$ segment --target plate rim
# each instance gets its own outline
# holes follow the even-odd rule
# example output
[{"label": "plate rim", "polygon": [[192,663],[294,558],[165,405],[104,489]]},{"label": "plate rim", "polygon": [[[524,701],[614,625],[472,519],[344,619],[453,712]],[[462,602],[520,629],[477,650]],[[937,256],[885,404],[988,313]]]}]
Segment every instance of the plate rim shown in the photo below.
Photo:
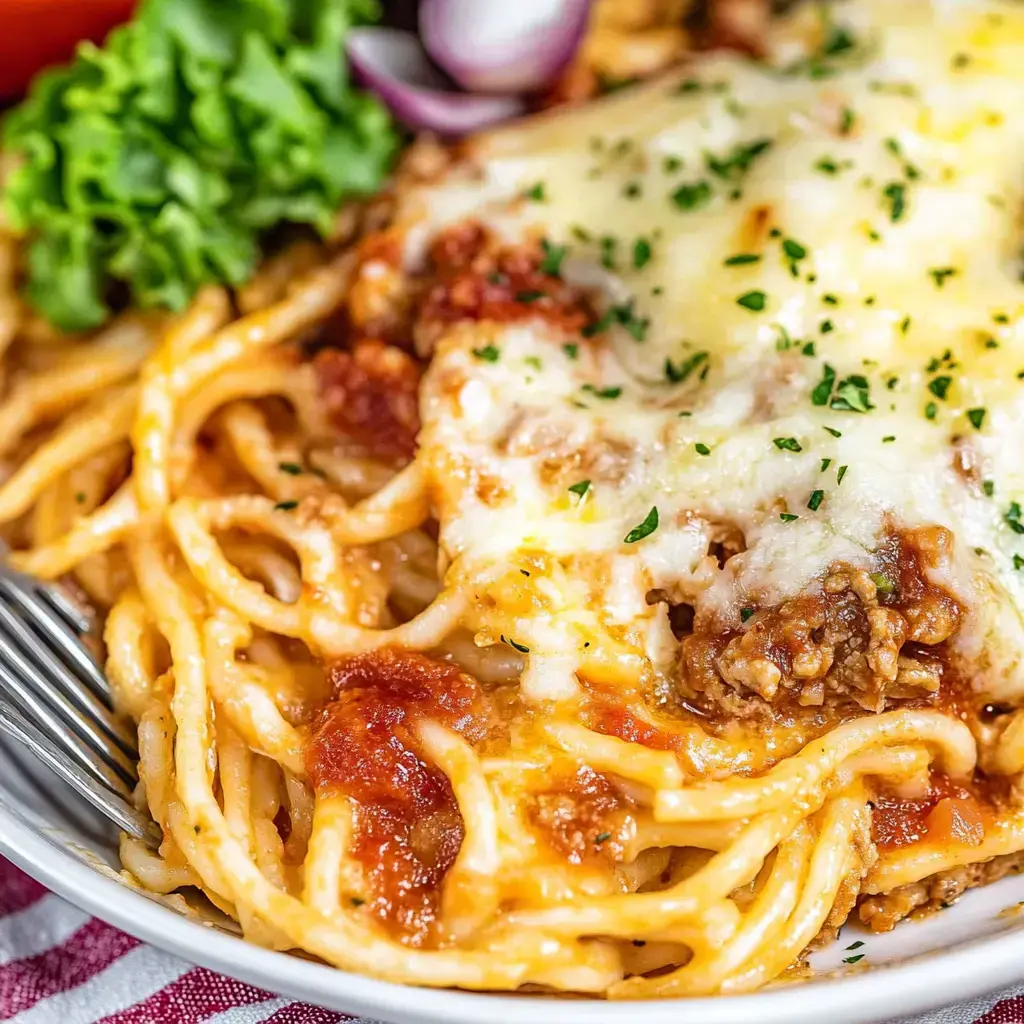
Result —
[{"label": "plate rim", "polygon": [[[557,1024],[621,1024],[635,1013],[639,1003],[544,998],[411,987],[363,976],[262,948],[189,919],[99,872],[26,823],[0,800],[0,853],[50,890],[86,912],[165,952],[278,994],[352,1014],[407,1024],[478,1024],[483,1019],[499,1019],[505,1024],[537,1024],[557,1006]],[[894,966],[881,965],[852,977],[826,978],[745,995],[643,1001],[643,1014],[648,1024],[678,1024],[682,1018],[712,1024],[809,1024],[820,1021],[823,1009],[828,1012],[830,1024],[864,1024],[916,1014],[986,995],[1024,978],[1024,929],[976,938],[951,949],[919,955]]]}]

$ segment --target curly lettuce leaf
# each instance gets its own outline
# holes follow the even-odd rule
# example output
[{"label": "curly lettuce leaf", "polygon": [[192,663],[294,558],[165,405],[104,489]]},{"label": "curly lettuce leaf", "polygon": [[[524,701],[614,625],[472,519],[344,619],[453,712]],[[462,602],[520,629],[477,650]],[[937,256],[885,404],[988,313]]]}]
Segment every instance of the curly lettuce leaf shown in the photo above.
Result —
[{"label": "curly lettuce leaf", "polygon": [[378,190],[397,148],[397,137],[387,113],[375,98],[350,86],[342,45],[349,28],[377,18],[376,0],[145,0],[134,20],[111,34],[103,48],[82,44],[72,65],[40,75],[26,100],[6,117],[2,130],[2,147],[19,159],[5,182],[2,199],[8,224],[26,239],[27,299],[45,318],[66,331],[86,330],[100,325],[110,315],[110,295],[127,293],[137,306],[182,309],[201,286],[214,281],[238,286],[254,271],[264,233],[282,222],[306,224],[326,234],[340,202]]}]

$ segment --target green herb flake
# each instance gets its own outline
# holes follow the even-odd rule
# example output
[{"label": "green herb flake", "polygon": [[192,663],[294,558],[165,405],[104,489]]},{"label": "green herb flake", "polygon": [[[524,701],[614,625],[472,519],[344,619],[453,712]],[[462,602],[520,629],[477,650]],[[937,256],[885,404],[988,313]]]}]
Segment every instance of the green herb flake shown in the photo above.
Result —
[{"label": "green herb flake", "polygon": [[581,390],[591,394],[602,400],[614,400],[621,396],[622,392],[622,388],[618,386],[611,386],[602,388],[598,388],[594,385],[590,384],[583,384]]},{"label": "green herb flake", "polygon": [[568,359],[574,361],[578,358],[579,345],[575,343],[570,343],[562,345],[562,350]]},{"label": "green herb flake", "polygon": [[854,111],[849,107],[845,107],[841,113],[839,125],[839,131],[841,135],[845,136],[849,135],[852,130],[855,123],[856,115]]},{"label": "green herb flake", "polygon": [[848,465],[840,466],[837,472],[837,485],[841,484],[843,480],[849,469]]},{"label": "green herb flake", "polygon": [[823,458],[821,461],[821,465],[820,472],[824,472],[828,469],[832,462],[831,458]]},{"label": "green herb flake", "polygon": [[740,618],[742,623],[746,623],[754,614],[754,609],[745,607],[740,610]]},{"label": "green herb flake", "polygon": [[674,364],[671,359],[666,358],[665,369],[665,375],[670,383],[680,383],[684,381],[700,366],[708,360],[708,352],[700,350],[678,364]]},{"label": "green herb flake", "polygon": [[83,492],[77,492],[75,495],[75,499],[76,503],[80,504],[84,504],[87,500],[87,495]]},{"label": "green herb flake", "polygon": [[906,187],[903,183],[891,182],[883,190],[883,195],[888,202],[890,219],[894,222],[900,221],[906,212]]},{"label": "green herb flake", "polygon": [[520,653],[530,653],[530,648],[517,642],[511,638],[507,638],[503,634],[499,636],[501,641]]},{"label": "green herb flake", "polygon": [[704,207],[710,202],[712,195],[710,183],[703,178],[695,182],[681,185],[671,194],[671,198],[676,207],[683,211],[692,211]]},{"label": "green herb flake", "polygon": [[705,153],[705,164],[709,172],[720,178],[730,181],[736,181],[742,178],[749,170],[755,159],[771,148],[772,140],[765,138],[761,138],[748,143],[738,143],[725,155],[720,157],[710,153]]},{"label": "green herb flake", "polygon": [[1024,534],[1024,523],[1021,522],[1022,509],[1019,503],[1015,501],[1010,503],[1007,511],[1004,516],[1004,520],[1014,533],[1019,534]]},{"label": "green herb flake", "polygon": [[568,488],[569,492],[574,494],[581,498],[587,493],[591,485],[591,480],[583,480],[573,485]]},{"label": "green herb flake", "polygon": [[851,956],[844,958],[842,962],[845,964],[853,964],[857,963],[862,960],[865,954],[855,954]]},{"label": "green herb flake", "polygon": [[828,426],[823,426],[824,430],[834,437],[839,438],[843,436],[840,431]]},{"label": "green herb flake", "polygon": [[561,267],[568,251],[566,246],[557,245],[546,239],[542,239],[541,244],[544,256],[538,268],[544,274],[555,277],[559,277],[561,273]]},{"label": "green herb flake", "polygon": [[802,451],[802,447],[795,437],[777,437],[773,439],[774,445],[779,449],[794,452],[798,452]]},{"label": "green herb flake", "polygon": [[929,402],[925,407],[924,414],[926,419],[931,420],[936,419],[938,408],[937,404],[934,402]]},{"label": "green herb flake", "polygon": [[813,340],[805,343],[802,348],[801,351],[804,356],[812,357],[816,355],[816,350],[815,343]]},{"label": "green herb flake", "polygon": [[990,479],[987,479],[982,482],[982,489],[984,494],[988,497],[994,496],[995,490],[995,485],[994,481]]},{"label": "green herb flake", "polygon": [[535,202],[544,202],[547,198],[545,182],[539,181],[523,192],[524,197]]},{"label": "green herb flake", "polygon": [[835,410],[866,413],[875,407],[869,401],[869,384],[866,378],[860,375],[852,375],[839,382],[834,395],[831,400],[830,407]]},{"label": "green herb flake", "polygon": [[694,446],[697,453],[702,456],[707,456],[711,454],[711,450],[705,443],[697,442]]},{"label": "green herb flake", "polygon": [[954,267],[940,267],[938,268],[929,268],[928,273],[932,278],[937,288],[942,289],[946,280],[957,275],[959,271]]},{"label": "green herb flake", "polygon": [[838,174],[840,167],[833,159],[827,157],[823,157],[813,165],[814,169],[826,174],[833,175]]},{"label": "green herb flake", "polygon": [[1024,568],[1024,557],[1014,552],[1013,559],[1013,565],[1014,569],[1018,571]]},{"label": "green herb flake", "polygon": [[[816,406],[823,406],[827,405],[835,383],[836,377],[836,372],[830,365],[826,363],[823,368],[823,374],[822,379],[811,392],[811,401]],[[840,436],[837,432],[834,436]]]},{"label": "green herb flake", "polygon": [[652,257],[652,247],[650,241],[643,237],[639,237],[634,241],[633,252],[633,265],[635,269],[640,270],[649,263]]},{"label": "green herb flake", "polygon": [[594,839],[595,845],[600,845],[610,839],[613,834],[609,831],[605,831],[596,835]]},{"label": "green herb flake", "polygon": [[788,523],[798,520],[799,516],[795,514],[787,513],[780,513],[779,517],[781,521]]},{"label": "green herb flake", "polygon": [[538,290],[523,290],[515,293],[515,301],[525,304],[530,304],[539,300],[545,297],[545,292]]},{"label": "green herb flake", "polygon": [[986,416],[987,410],[982,407],[977,408],[973,408],[967,411],[967,416],[969,421],[976,430],[981,430],[983,424]]},{"label": "green herb flake", "polygon": [[850,946],[845,947],[846,951],[850,951],[858,949],[865,945],[864,941],[858,940],[849,945]]},{"label": "green herb flake", "polygon": [[819,329],[822,334],[826,334],[831,333],[834,329],[834,325],[831,319],[823,319],[819,325]]},{"label": "green herb flake", "polygon": [[755,264],[761,261],[762,257],[758,254],[744,253],[740,253],[726,258],[723,262],[723,266],[738,266]]},{"label": "green herb flake", "polygon": [[297,500],[281,501],[274,505],[274,511],[291,511],[297,508],[299,504]]},{"label": "green herb flake", "polygon": [[297,476],[302,474],[303,470],[302,466],[296,463],[286,462],[282,462],[277,466],[280,472],[293,476]]},{"label": "green herb flake", "polygon": [[659,516],[657,507],[653,506],[643,522],[629,531],[624,539],[624,543],[629,544],[635,543],[653,534],[657,530],[659,523]]},{"label": "green herb flake", "polygon": [[931,381],[928,386],[929,391],[939,399],[945,400],[952,382],[952,377],[948,376],[939,376]]},{"label": "green herb flake", "polygon": [[783,251],[787,257],[793,260],[803,260],[807,255],[807,250],[803,245],[790,238],[786,238],[782,244]]},{"label": "green herb flake", "polygon": [[824,497],[824,491],[819,489],[812,491],[806,507],[812,511],[818,511]]},{"label": "green herb flake", "polygon": [[353,908],[357,908],[362,906],[366,903],[365,899],[358,897],[349,897],[349,903]]},{"label": "green herb flake", "polygon": [[764,292],[759,290],[753,290],[745,293],[736,299],[736,303],[740,306],[754,312],[759,312],[765,310],[766,300],[766,296]]},{"label": "green herb flake", "polygon": [[472,354],[479,360],[492,363],[498,362],[500,355],[500,349],[493,345],[488,345],[481,348],[476,348],[472,349]]},{"label": "green herb flake", "polygon": [[884,444],[895,442],[897,436],[893,435],[887,435],[882,437],[881,441]]}]

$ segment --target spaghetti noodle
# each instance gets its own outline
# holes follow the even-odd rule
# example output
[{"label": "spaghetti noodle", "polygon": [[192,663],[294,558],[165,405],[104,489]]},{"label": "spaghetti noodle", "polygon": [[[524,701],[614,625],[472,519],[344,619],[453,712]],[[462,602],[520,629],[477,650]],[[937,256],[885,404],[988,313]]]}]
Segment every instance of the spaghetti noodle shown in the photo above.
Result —
[{"label": "spaghetti noodle", "polygon": [[[959,439],[903,411],[920,397],[893,383],[890,416],[875,378],[821,364],[801,318],[857,303],[848,323],[815,336],[838,364],[885,323],[886,367],[920,361],[899,339],[906,288],[887,289],[867,256],[853,286],[822,292],[844,273],[826,216],[802,220],[752,167],[769,146],[695,159],[710,178],[670,184],[681,226],[656,230],[663,213],[642,203],[661,183],[666,147],[706,146],[700,116],[725,117],[735,134],[763,91],[763,124],[788,124],[786,180],[821,157],[822,133],[851,160],[913,159],[938,190],[926,127],[906,128],[903,96],[869,89],[895,54],[919,56],[919,98],[955,34],[1001,74],[1023,23],[1007,6],[980,3],[956,32],[925,4],[893,28],[880,4],[853,4],[852,13],[882,31],[880,64],[837,68],[831,80],[771,76],[734,58],[711,58],[687,77],[491,140],[466,162],[417,178],[414,153],[394,190],[391,223],[337,255],[303,245],[276,258],[237,297],[209,288],[179,317],[122,316],[92,338],[39,340],[17,304],[13,243],[0,245],[0,349],[7,349],[0,441],[11,465],[0,508],[16,566],[45,578],[71,578],[105,614],[106,663],[120,709],[139,723],[140,803],[164,831],[158,855],[124,837],[124,871],[155,892],[199,889],[255,942],[403,983],[476,989],[554,989],[624,998],[748,992],[782,976],[841,925],[856,904],[947,871],[1024,851],[1024,820],[1013,787],[1022,762],[1019,697],[1000,649],[983,650],[992,606],[1014,607],[1005,575],[981,568],[964,584],[962,547],[985,544],[1002,559],[999,517],[977,513],[984,446],[971,449],[972,466],[950,469]],[[871,428],[882,460],[897,421],[912,454],[897,488],[872,493],[846,463],[828,498],[817,482]],[[981,256],[988,292],[929,291],[942,324],[1024,306]],[[965,393],[983,379],[995,410],[1004,378],[959,348],[927,372],[933,382],[959,360]],[[609,242],[567,226],[586,200],[641,235]],[[860,137],[850,140],[834,119],[837,89],[859,101]],[[583,144],[597,120],[637,130],[629,146]],[[678,345],[670,288],[687,289],[689,343]],[[890,208],[888,250],[902,268],[911,242]],[[985,78],[978,86],[990,112],[1016,101]],[[804,297],[758,321],[773,288]],[[699,266],[687,258],[688,215],[705,242]],[[1002,122],[1009,164],[1021,153],[1024,131]],[[947,504],[921,496],[931,486],[962,489]],[[878,141],[893,123],[905,133],[894,150]],[[743,197],[710,194],[715,175]],[[1019,311],[999,337],[1010,346]]]}]

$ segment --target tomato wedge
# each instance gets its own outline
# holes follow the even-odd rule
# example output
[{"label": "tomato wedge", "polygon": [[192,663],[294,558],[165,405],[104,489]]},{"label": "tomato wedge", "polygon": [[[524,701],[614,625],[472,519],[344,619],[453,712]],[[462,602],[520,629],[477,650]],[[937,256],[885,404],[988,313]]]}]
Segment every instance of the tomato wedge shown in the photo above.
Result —
[{"label": "tomato wedge", "polygon": [[129,18],[137,0],[0,0],[0,101],[10,101],[22,94],[35,74],[47,66],[64,62],[70,58],[77,43],[84,39],[101,41],[112,27]]}]

